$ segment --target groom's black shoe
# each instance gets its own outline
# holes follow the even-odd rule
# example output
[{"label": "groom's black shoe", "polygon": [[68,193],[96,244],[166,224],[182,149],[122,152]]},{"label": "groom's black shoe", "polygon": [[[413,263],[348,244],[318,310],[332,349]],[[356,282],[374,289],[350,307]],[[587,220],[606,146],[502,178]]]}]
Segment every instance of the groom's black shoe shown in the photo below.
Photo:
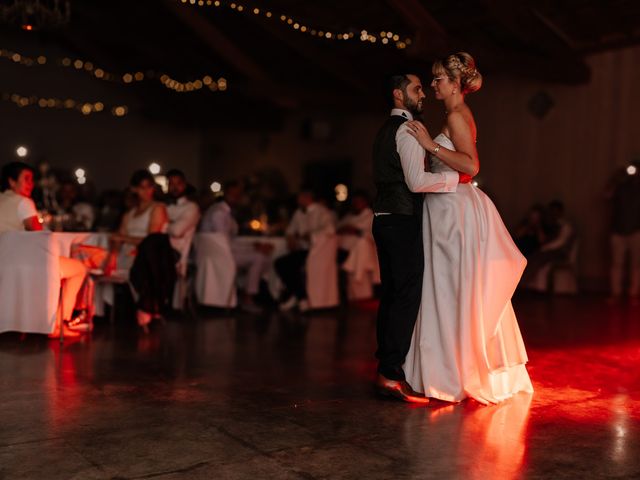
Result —
[{"label": "groom's black shoe", "polygon": [[392,396],[406,402],[411,403],[422,404],[424,405],[429,403],[429,398],[422,396],[411,388],[406,381],[391,380],[380,374],[378,374],[375,384],[376,391],[381,395],[388,396]]}]

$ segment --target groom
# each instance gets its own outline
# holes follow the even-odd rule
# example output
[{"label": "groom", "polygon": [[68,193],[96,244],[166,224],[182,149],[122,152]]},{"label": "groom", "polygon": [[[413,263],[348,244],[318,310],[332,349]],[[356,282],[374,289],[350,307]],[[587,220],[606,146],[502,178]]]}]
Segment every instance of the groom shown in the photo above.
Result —
[{"label": "groom", "polygon": [[412,74],[391,76],[388,90],[393,106],[390,116],[376,136],[373,148],[373,174],[377,192],[373,207],[374,211],[373,234],[377,248],[381,277],[381,297],[377,320],[377,334],[378,348],[376,355],[379,362],[376,389],[380,394],[392,396],[408,402],[426,404],[430,400],[413,391],[406,381],[402,367],[411,344],[411,340],[421,301],[424,264],[422,230],[422,213],[423,193],[428,192],[440,193],[455,192],[459,182],[467,182],[471,179],[454,172],[431,173],[425,171],[426,152],[409,132],[405,123],[421,113],[425,96],[420,79]]}]

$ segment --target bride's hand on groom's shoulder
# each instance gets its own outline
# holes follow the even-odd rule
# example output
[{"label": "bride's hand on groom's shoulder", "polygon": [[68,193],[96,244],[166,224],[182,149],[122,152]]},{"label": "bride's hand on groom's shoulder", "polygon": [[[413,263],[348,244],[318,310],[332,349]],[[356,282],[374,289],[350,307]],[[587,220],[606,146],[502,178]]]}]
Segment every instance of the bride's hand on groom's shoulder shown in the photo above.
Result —
[{"label": "bride's hand on groom's shoulder", "polygon": [[430,148],[432,151],[434,142],[428,130],[425,125],[421,122],[416,120],[406,122],[408,127],[408,131],[418,142],[422,147],[430,151]]}]

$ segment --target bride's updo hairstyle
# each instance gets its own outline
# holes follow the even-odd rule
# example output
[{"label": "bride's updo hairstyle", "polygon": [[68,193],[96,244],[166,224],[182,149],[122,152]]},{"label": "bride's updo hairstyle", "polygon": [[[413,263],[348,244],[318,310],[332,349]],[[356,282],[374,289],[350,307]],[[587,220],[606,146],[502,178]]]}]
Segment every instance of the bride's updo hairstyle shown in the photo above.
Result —
[{"label": "bride's updo hairstyle", "polygon": [[440,60],[434,62],[432,69],[433,75],[446,75],[451,81],[460,80],[461,91],[464,95],[475,92],[480,89],[482,82],[482,76],[476,67],[475,61],[471,55],[465,52],[460,52],[450,55]]}]

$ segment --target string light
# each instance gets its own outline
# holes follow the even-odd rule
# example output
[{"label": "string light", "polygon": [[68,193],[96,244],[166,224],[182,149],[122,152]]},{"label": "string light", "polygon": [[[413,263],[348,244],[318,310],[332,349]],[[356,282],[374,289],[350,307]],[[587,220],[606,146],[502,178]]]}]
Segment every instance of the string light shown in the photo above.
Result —
[{"label": "string light", "polygon": [[375,33],[371,33],[366,30],[361,30],[359,37],[352,31],[339,31],[327,29],[312,28],[303,22],[285,14],[275,15],[270,11],[257,8],[249,8],[238,2],[216,1],[176,0],[182,4],[201,7],[227,7],[236,12],[242,12],[246,10],[247,14],[251,13],[256,16],[262,16],[269,19],[278,19],[284,24],[296,31],[319,38],[330,40],[341,40],[343,41],[357,39],[364,43],[375,44],[379,40],[382,45],[393,45],[398,49],[404,49],[412,43],[411,38],[407,37],[402,40],[400,35],[391,31],[382,31],[379,35]]},{"label": "string light", "polygon": [[[92,114],[105,111],[105,105],[101,102],[83,102],[70,98],[64,99],[43,97],[39,97],[35,95],[26,96],[16,93],[2,93],[0,98],[4,101],[13,103],[22,108],[30,106],[34,106],[45,109],[50,108],[72,110],[77,111],[86,116]],[[128,112],[128,107],[125,105],[118,105],[111,108],[111,113],[115,116],[120,117],[125,116]]]},{"label": "string light", "polygon": [[6,49],[0,49],[0,57],[28,67],[52,64],[77,71],[85,71],[97,79],[105,81],[127,85],[132,85],[147,80],[157,79],[165,87],[177,92],[192,92],[202,89],[205,79],[210,79],[206,85],[210,91],[225,91],[227,87],[227,80],[222,77],[214,81],[212,75],[208,74],[190,81],[182,82],[175,79],[166,74],[154,70],[126,72],[122,74],[117,74],[96,66],[93,62],[65,57],[58,60],[52,60],[43,55],[34,58]]},{"label": "string light", "polygon": [[160,77],[160,82],[166,87],[178,92],[190,92],[199,90],[204,88],[208,88],[212,91],[223,91],[227,89],[227,80],[222,77],[215,81],[211,76],[206,75],[193,81],[183,82],[178,81],[165,74]]},{"label": "string light", "polygon": [[23,146],[19,146],[18,148],[17,146],[16,152],[17,156],[23,158],[27,156],[28,154],[28,150],[27,148]]},{"label": "string light", "polygon": [[158,163],[154,162],[150,164],[148,168],[149,172],[153,174],[153,175],[157,175],[159,174],[161,170],[161,166]]},{"label": "string light", "polygon": [[86,175],[86,171],[82,168],[77,168],[74,173],[75,173],[76,179],[78,184],[83,185],[87,182]]}]

